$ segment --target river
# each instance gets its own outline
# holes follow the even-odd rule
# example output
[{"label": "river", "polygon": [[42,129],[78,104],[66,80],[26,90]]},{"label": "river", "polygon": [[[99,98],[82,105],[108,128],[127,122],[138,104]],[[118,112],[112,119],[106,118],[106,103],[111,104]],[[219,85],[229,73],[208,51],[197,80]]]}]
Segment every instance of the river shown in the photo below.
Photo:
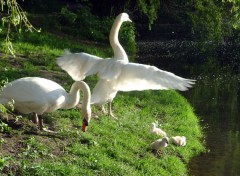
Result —
[{"label": "river", "polygon": [[[191,176],[240,176],[240,87],[240,78],[234,75],[230,75],[223,69],[218,69],[216,65],[212,63],[210,58],[205,57],[204,60],[209,59],[208,65],[202,65],[196,68],[196,65],[188,67],[187,63],[191,63],[191,56],[200,59],[195,52],[196,50],[195,44],[191,42],[187,44],[185,42],[169,41],[167,42],[139,42],[138,45],[139,50],[138,57],[138,61],[142,63],[154,65],[161,69],[173,72],[178,75],[183,77],[196,79],[197,81],[193,88],[188,91],[180,94],[185,96],[194,108],[196,113],[200,119],[205,137],[204,141],[207,149],[207,151],[192,159],[189,164],[189,172]],[[188,52],[180,47],[189,45],[190,47]],[[180,49],[176,50],[179,46]]]}]

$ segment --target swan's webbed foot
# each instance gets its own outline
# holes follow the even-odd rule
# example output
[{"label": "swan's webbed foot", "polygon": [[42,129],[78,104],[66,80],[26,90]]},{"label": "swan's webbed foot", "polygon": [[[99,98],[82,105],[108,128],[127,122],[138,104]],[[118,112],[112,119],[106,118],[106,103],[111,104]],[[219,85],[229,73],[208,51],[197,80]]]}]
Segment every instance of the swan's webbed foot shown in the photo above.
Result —
[{"label": "swan's webbed foot", "polygon": [[108,117],[109,116],[117,120],[119,119],[112,113],[108,113]]}]

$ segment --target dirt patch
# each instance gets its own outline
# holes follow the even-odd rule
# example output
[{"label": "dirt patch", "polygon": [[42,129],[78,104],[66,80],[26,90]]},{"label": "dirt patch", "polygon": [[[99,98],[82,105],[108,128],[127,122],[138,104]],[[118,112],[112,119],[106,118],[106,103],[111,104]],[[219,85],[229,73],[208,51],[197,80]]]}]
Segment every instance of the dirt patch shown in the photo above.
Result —
[{"label": "dirt patch", "polygon": [[[64,137],[59,134],[45,132],[38,129],[38,126],[32,122],[30,118],[23,117],[17,120],[13,115],[8,114],[0,114],[0,123],[3,123],[0,126],[0,136],[1,142],[0,147],[0,157],[3,158],[9,157],[14,159],[10,160],[9,164],[2,169],[3,173],[16,173],[20,172],[21,168],[20,163],[13,162],[23,158],[24,152],[29,151],[29,148],[31,148],[31,142],[27,143],[25,142],[33,138],[36,140],[39,145],[43,146],[40,150],[45,150],[46,148],[49,157],[56,157],[63,156],[66,146],[71,143],[71,139]],[[29,155],[32,155],[33,151],[32,153],[30,149]],[[40,161],[42,156],[39,156]],[[50,126],[49,124],[49,128],[51,128]]]}]

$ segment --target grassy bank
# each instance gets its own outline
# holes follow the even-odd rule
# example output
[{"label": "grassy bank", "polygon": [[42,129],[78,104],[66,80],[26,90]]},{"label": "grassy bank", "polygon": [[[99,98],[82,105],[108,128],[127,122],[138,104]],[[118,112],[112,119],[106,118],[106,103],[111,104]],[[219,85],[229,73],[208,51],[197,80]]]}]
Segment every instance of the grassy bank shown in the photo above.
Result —
[{"label": "grassy bank", "polygon": [[[100,114],[98,119],[92,118],[87,133],[81,132],[81,115],[77,109],[67,110],[60,110],[46,115],[44,121],[48,127],[58,132],[57,134],[51,134],[39,131],[30,121],[31,116],[15,117],[11,115],[1,115],[0,134],[0,151],[1,153],[0,168],[5,175],[65,175],[73,176],[78,175],[152,175],[188,175],[188,170],[187,165],[191,157],[195,156],[205,149],[201,143],[202,134],[199,122],[187,100],[175,91],[144,91],[140,92],[119,92],[113,103],[113,111],[118,120],[112,118],[102,114],[96,107],[92,107],[94,113]],[[39,35],[31,34],[19,40],[15,45],[16,53],[18,53],[16,59],[8,56],[1,55],[0,64],[0,80],[7,79],[10,81],[25,76],[39,76],[54,80],[60,84],[68,90],[73,82],[71,78],[56,65],[55,58],[62,54],[64,48],[68,48],[72,51],[85,51],[102,57],[111,56],[112,52],[108,45],[101,45],[97,43],[68,40],[67,37],[58,37],[50,34],[40,33]],[[162,129],[167,132],[168,136],[184,135],[187,139],[187,145],[184,147],[177,147],[170,142],[169,147],[165,148],[160,155],[154,155],[149,148],[149,144],[160,137],[149,133],[150,125],[153,121],[158,121]],[[93,76],[85,79],[92,89],[96,81],[96,77]]]}]

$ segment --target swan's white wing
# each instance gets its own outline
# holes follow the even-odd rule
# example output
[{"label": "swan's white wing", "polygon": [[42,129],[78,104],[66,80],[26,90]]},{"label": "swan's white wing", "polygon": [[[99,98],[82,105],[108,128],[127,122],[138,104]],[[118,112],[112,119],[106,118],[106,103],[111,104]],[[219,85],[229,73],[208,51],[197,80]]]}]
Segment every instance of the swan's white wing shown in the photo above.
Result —
[{"label": "swan's white wing", "polygon": [[57,58],[57,64],[71,76],[75,81],[79,81],[84,79],[85,77],[90,75],[97,74],[101,79],[110,80],[114,79],[118,77],[121,71],[122,65],[121,63],[124,63],[124,61],[117,61],[113,59],[103,59],[99,57],[85,53],[66,53],[61,57]]},{"label": "swan's white wing", "polygon": [[152,66],[134,63],[130,63],[126,64],[123,64],[121,71],[121,73],[116,80],[112,80],[115,81],[114,88],[120,91],[143,90],[152,89],[174,89],[183,91],[188,89],[193,83],[194,85],[194,80],[187,79],[177,76],[173,73],[161,70],[156,67]]},{"label": "swan's white wing", "polygon": [[85,53],[67,53],[62,56],[58,58],[57,59],[57,64],[71,76],[75,81],[79,81],[84,79],[85,77],[90,75],[95,74],[100,70],[101,66],[101,62],[103,59],[99,57]]},{"label": "swan's white wing", "polygon": [[119,77],[120,73],[121,75],[122,68],[126,63],[126,61],[111,59],[104,59],[104,61],[102,62],[100,67],[98,67],[99,71],[98,72],[98,76],[102,79],[109,81],[110,81]]}]

